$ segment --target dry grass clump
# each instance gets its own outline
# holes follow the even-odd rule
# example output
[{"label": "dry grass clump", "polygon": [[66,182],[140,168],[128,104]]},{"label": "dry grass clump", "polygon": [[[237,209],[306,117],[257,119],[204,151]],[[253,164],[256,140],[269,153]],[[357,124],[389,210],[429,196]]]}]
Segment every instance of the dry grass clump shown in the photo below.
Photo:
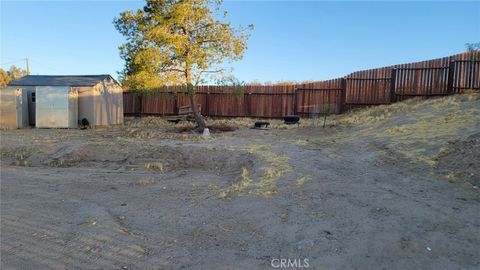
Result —
[{"label": "dry grass clump", "polygon": [[234,125],[232,125],[227,122],[223,123],[216,123],[212,125],[209,125],[208,128],[213,131],[217,131],[226,132],[233,131],[238,129],[239,128]]},{"label": "dry grass clump", "polygon": [[133,129],[128,129],[127,137],[135,138],[140,139],[150,139],[155,137],[156,136],[154,131],[144,130],[143,130],[140,128],[137,128]]},{"label": "dry grass clump", "polygon": [[81,162],[81,160],[77,157],[72,158],[67,156],[68,157],[62,158],[58,158],[48,163],[48,166],[58,168],[62,168],[75,166]]},{"label": "dry grass clump", "polygon": [[465,96],[466,97],[468,101],[473,102],[471,101],[476,101],[480,100],[480,92],[479,90],[469,89],[464,91],[463,96]]},{"label": "dry grass clump", "polygon": [[196,123],[187,121],[183,121],[178,123],[174,125],[174,127],[177,132],[183,132],[194,131],[197,126]]},{"label": "dry grass clump", "polygon": [[359,109],[350,111],[344,114],[336,116],[334,116],[329,120],[334,121],[334,125],[357,125],[368,124],[386,120],[392,116],[393,109],[391,107],[384,105],[374,106],[363,109]]},{"label": "dry grass clump", "polygon": [[192,134],[188,133],[184,134],[173,133],[170,133],[166,134],[162,134],[160,138],[161,139],[167,140],[186,141],[196,141],[198,142],[203,140],[201,136],[198,136],[198,134]]},{"label": "dry grass clump", "polygon": [[270,127],[274,129],[279,129],[288,130],[302,128],[311,127],[313,126],[312,119],[308,118],[301,118],[299,122],[299,124],[289,124],[291,125],[284,124],[284,120],[280,119],[274,119],[269,122],[271,123]]},{"label": "dry grass clump", "polygon": [[407,112],[415,109],[420,106],[422,99],[420,96],[415,98],[407,99],[407,100],[388,105],[383,105],[371,106],[364,108],[355,109],[348,112],[344,114],[331,116],[329,120],[327,117],[327,123],[330,123],[332,125],[359,125],[376,123],[384,121],[391,118],[394,113],[401,112]]},{"label": "dry grass clump", "polygon": [[255,121],[254,119],[246,118],[232,118],[228,119],[207,119],[207,125],[210,129],[220,131],[226,132],[228,131],[232,131],[243,128],[248,128],[253,126]]},{"label": "dry grass clump", "polygon": [[295,141],[295,144],[305,146],[303,145],[307,145],[309,144],[309,140],[307,139],[299,139]]},{"label": "dry grass clump", "polygon": [[308,175],[305,175],[298,179],[292,184],[291,183],[290,187],[295,188],[299,188],[305,185],[305,183],[306,183],[312,179],[312,176]]},{"label": "dry grass clump", "polygon": [[4,147],[0,148],[0,159],[3,165],[6,161],[11,162],[12,165],[18,166],[22,166],[27,167],[30,165],[27,159],[32,155],[32,149],[26,148],[27,147],[11,148]]},{"label": "dry grass clump", "polygon": [[[218,131],[226,132],[244,128],[250,128],[254,127],[254,123],[258,121],[267,122],[271,123],[270,124],[267,129],[295,129],[299,127],[310,127],[311,123],[310,119],[305,118],[301,120],[299,125],[288,125],[284,124],[283,120],[279,119],[266,119],[244,118],[230,118],[220,119],[206,118],[206,123],[208,128],[213,132]],[[179,132],[185,132],[192,131],[196,128],[196,124],[193,122],[181,122],[175,125],[175,130]]]},{"label": "dry grass clump", "polygon": [[238,183],[233,184],[219,194],[219,198],[224,199],[231,198],[234,194],[243,192],[245,190],[250,187],[254,183],[252,179],[250,178],[248,168],[244,167],[243,166],[241,175],[241,179]]},{"label": "dry grass clump", "polygon": [[227,199],[231,197],[235,194],[243,193],[259,195],[267,197],[270,197],[278,193],[277,183],[278,179],[287,173],[287,172],[293,170],[289,162],[288,156],[284,155],[279,155],[269,150],[272,146],[268,145],[262,145],[252,144],[243,149],[248,152],[260,156],[266,160],[267,165],[262,176],[258,181],[254,181],[249,175],[247,168],[242,169],[241,181],[232,185],[220,193],[219,197],[223,199]]},{"label": "dry grass clump", "polygon": [[146,163],[144,166],[144,168],[152,170],[157,170],[161,172],[164,172],[166,168],[165,167],[162,163],[156,162],[158,163]]},{"label": "dry grass clump", "polygon": [[28,160],[26,160],[27,157],[23,154],[22,153],[18,154],[16,152],[15,157],[15,165],[18,166],[28,167],[29,165]]},{"label": "dry grass clump", "polygon": [[48,166],[53,167],[67,167],[67,162],[63,159],[56,159],[52,161],[48,164]]},{"label": "dry grass clump", "polygon": [[156,183],[157,182],[153,179],[143,179],[139,180],[136,184],[137,186],[141,186],[143,187],[152,185]]},{"label": "dry grass clump", "polygon": [[129,128],[142,128],[149,127],[147,128],[166,127],[170,127],[174,125],[174,123],[169,122],[164,119],[160,117],[154,116],[149,116],[147,117],[136,118],[132,117],[125,118],[125,125]]},{"label": "dry grass clump", "polygon": [[223,126],[227,126],[236,129],[253,127],[253,126],[256,121],[255,119],[249,118],[231,118],[227,119],[207,119],[207,125],[210,126],[216,126],[220,127]]},{"label": "dry grass clump", "polygon": [[[233,131],[239,128],[233,121],[225,120],[206,120],[207,128],[212,132],[220,131],[223,132]],[[197,126],[196,123],[192,122],[181,122],[175,125],[175,130],[178,132],[194,132],[194,131],[198,133],[203,132],[200,130],[196,130]]]},{"label": "dry grass clump", "polygon": [[397,126],[390,128],[386,129],[384,132],[384,134],[390,136],[394,136],[398,135],[405,134],[411,131],[411,127],[410,127],[407,125],[399,125],[401,126]]}]

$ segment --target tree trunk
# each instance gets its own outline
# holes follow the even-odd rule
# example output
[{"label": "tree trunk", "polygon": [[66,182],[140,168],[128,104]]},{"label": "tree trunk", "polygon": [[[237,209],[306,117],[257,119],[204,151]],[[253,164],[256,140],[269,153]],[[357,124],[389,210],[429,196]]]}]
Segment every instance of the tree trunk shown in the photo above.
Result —
[{"label": "tree trunk", "polygon": [[203,117],[199,111],[198,112],[198,107],[196,101],[195,95],[195,91],[192,84],[188,84],[187,86],[188,96],[189,94],[190,103],[194,117],[198,127],[198,129],[202,130],[206,128],[206,124]]},{"label": "tree trunk", "polygon": [[197,124],[197,128],[202,131],[206,128],[206,124],[202,115],[198,112],[198,108],[196,102],[195,94],[196,92],[192,83],[191,72],[191,60],[187,50],[186,60],[185,65],[185,75],[187,86],[187,92],[189,96],[191,108],[196,122]]}]

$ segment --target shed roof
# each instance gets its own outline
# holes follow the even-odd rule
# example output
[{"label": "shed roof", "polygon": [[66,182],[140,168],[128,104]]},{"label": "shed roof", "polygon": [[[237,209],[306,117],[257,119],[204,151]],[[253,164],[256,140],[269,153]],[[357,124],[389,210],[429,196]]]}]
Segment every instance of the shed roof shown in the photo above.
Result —
[{"label": "shed roof", "polygon": [[107,74],[103,74],[101,75],[28,75],[21,78],[13,81],[9,83],[9,86],[93,86],[111,76]]}]

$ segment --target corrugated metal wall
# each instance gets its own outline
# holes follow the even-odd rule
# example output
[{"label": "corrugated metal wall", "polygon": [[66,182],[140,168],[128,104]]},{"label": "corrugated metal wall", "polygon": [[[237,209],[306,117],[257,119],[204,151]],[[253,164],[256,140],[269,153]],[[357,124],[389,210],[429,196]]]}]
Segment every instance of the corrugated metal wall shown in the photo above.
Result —
[{"label": "corrugated metal wall", "polygon": [[0,88],[0,128],[12,128],[10,129],[27,127],[29,125],[28,104],[27,95],[27,91],[21,88],[12,87]]}]

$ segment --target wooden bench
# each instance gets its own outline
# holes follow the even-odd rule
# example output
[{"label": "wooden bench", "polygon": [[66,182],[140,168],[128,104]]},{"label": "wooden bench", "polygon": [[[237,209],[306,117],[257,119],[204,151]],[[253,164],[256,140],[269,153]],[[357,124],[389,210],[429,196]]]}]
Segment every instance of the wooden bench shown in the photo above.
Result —
[{"label": "wooden bench", "polygon": [[[178,123],[181,121],[195,121],[192,108],[189,106],[179,106],[178,109],[177,113],[178,114],[165,117],[166,120],[170,122]],[[201,112],[201,105],[199,104],[197,104],[198,110],[198,112]]]}]

